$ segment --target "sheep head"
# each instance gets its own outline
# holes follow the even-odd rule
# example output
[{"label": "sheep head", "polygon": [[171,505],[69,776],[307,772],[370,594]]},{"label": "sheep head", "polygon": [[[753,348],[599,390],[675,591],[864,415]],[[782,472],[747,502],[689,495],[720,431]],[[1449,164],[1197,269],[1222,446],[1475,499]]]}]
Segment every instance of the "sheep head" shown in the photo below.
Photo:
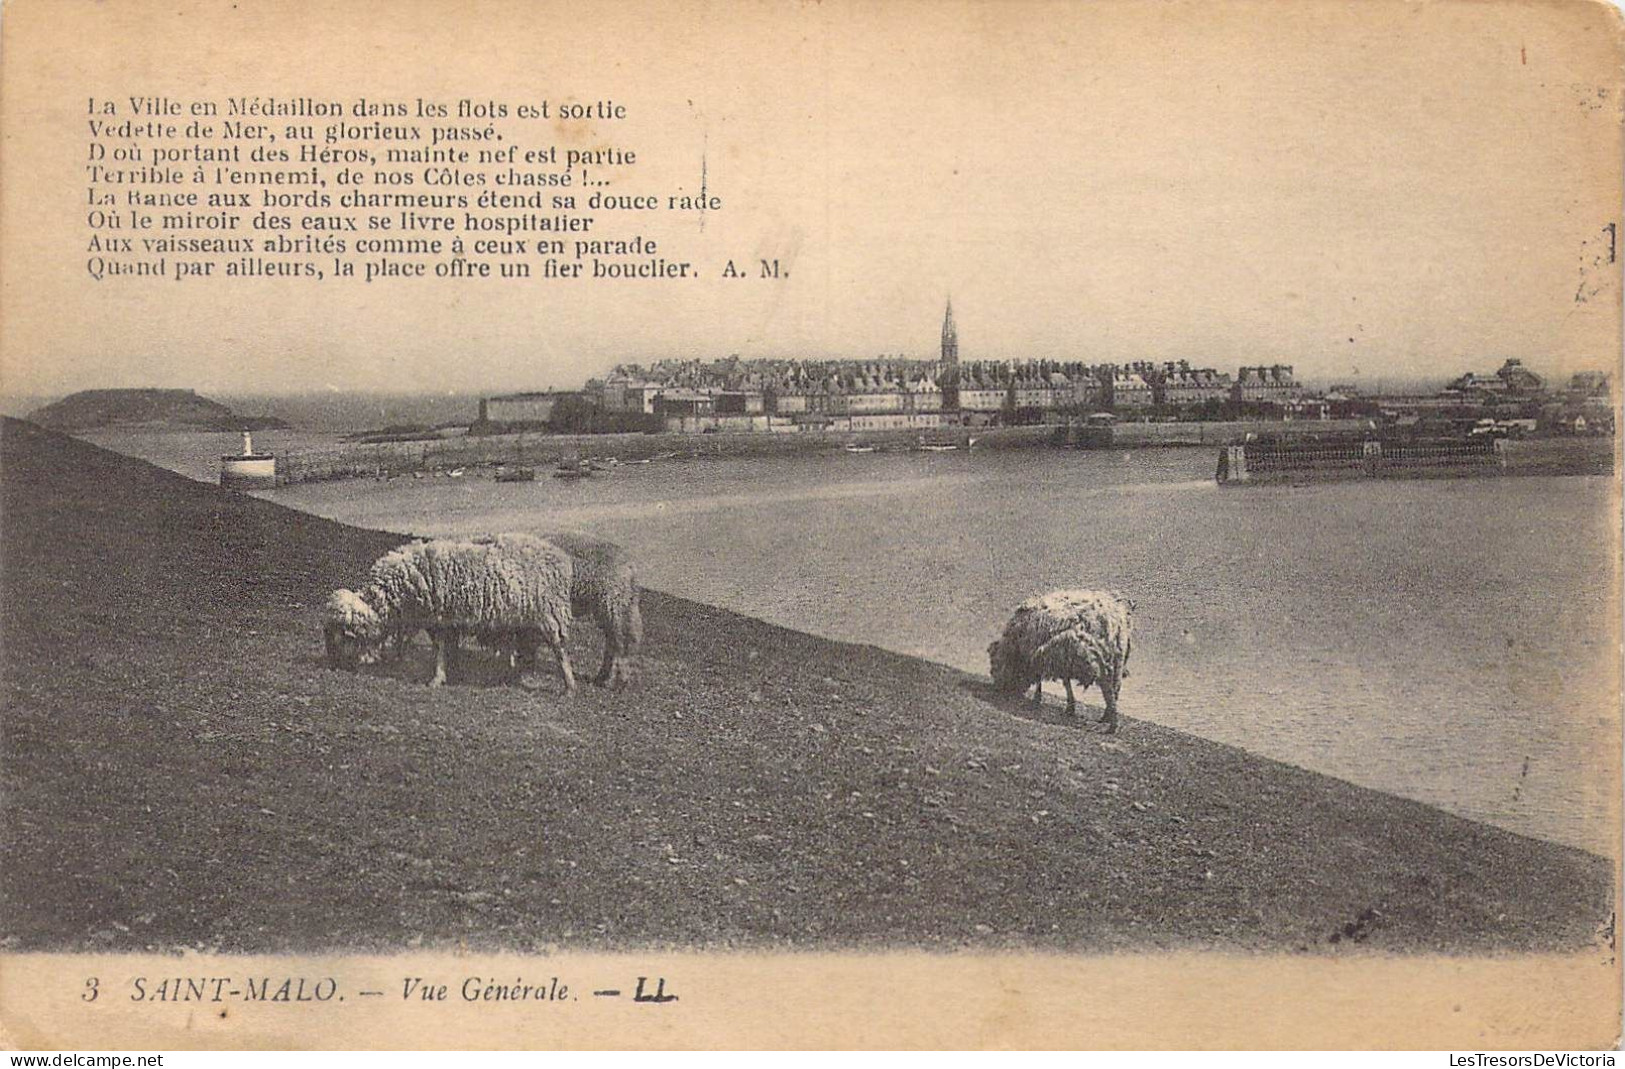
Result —
[{"label": "sheep head", "polygon": [[356,592],[340,588],[331,594],[324,609],[324,636],[327,656],[330,663],[339,667],[353,668],[360,664],[376,662],[380,654],[384,637],[382,625],[377,612]]},{"label": "sheep head", "polygon": [[1028,667],[1015,644],[1000,638],[989,645],[990,673],[995,685],[1001,690],[1011,693],[1020,693],[1031,683]]}]

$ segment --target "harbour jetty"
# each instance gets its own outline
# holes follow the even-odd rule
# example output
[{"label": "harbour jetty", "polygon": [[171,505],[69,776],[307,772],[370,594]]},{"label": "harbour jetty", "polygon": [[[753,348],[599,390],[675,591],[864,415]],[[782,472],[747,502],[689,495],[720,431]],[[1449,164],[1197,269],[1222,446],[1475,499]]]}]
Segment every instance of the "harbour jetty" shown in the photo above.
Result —
[{"label": "harbour jetty", "polygon": [[1612,438],[1555,438],[1522,440],[1484,435],[1464,438],[1320,438],[1294,441],[1271,438],[1229,443],[1219,450],[1216,479],[1223,486],[1363,478],[1417,478],[1517,474],[1612,474],[1615,444]]}]

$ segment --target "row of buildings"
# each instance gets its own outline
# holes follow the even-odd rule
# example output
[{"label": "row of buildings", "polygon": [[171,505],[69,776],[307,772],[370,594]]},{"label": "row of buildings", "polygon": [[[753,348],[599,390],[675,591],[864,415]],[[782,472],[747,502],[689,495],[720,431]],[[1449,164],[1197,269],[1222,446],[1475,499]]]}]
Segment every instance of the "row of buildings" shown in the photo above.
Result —
[{"label": "row of buildings", "polygon": [[1236,374],[1180,363],[1088,364],[1077,361],[961,361],[951,303],[945,311],[939,359],[930,361],[891,356],[870,360],[664,360],[649,366],[622,364],[602,379],[590,380],[581,391],[514,394],[490,398],[482,404],[481,422],[546,423],[562,396],[579,397],[607,414],[650,417],[672,430],[739,429],[780,430],[825,429],[867,430],[989,425],[1002,422],[1040,422],[1058,415],[1107,410],[1136,413],[1167,407],[1232,402],[1294,406],[1305,399],[1289,365],[1243,367]]},{"label": "row of buildings", "polygon": [[[1080,364],[975,362],[952,369],[911,361],[737,361],[730,359],[697,366],[690,363],[622,366],[570,395],[581,397],[608,413],[645,414],[674,424],[708,420],[721,429],[748,416],[768,430],[771,422],[800,426],[832,426],[853,430],[948,426],[982,426],[1003,422],[1041,422],[1050,417],[1104,409],[1132,415],[1160,408],[1235,401],[1298,408],[1306,399],[1289,366],[1242,368],[1238,374],[1173,366],[1092,367]],[[510,422],[546,422],[562,391],[506,395],[488,399],[482,419]]]},{"label": "row of buildings", "polygon": [[1382,416],[1403,423],[1420,419],[1451,420],[1491,416],[1539,419],[1543,424],[1557,421],[1552,413],[1561,413],[1567,422],[1584,413],[1591,424],[1612,425],[1613,400],[1611,375],[1598,371],[1575,372],[1566,384],[1548,384],[1518,359],[1507,359],[1494,374],[1466,373],[1450,381],[1442,390],[1426,393],[1381,393],[1361,398],[1351,387],[1334,385],[1325,394],[1331,400],[1360,399]]},{"label": "row of buildings", "polygon": [[[548,424],[565,396],[604,414],[615,429],[802,431],[812,429],[853,430],[915,429],[1049,422],[1106,410],[1122,418],[1214,418],[1241,413],[1303,419],[1326,418],[1337,405],[1359,401],[1357,390],[1343,385],[1313,394],[1296,381],[1292,365],[1243,366],[1234,373],[1191,366],[1189,362],[1090,364],[1079,361],[961,361],[951,303],[944,314],[939,359],[930,361],[884,356],[874,360],[663,360],[648,366],[624,364],[578,391],[511,394],[482,401],[481,423]],[[1545,384],[1517,360],[1508,360],[1494,375],[1462,375],[1439,394],[1421,400],[1423,407],[1447,408],[1490,404],[1541,396]],[[1379,399],[1370,398],[1364,407],[1374,412]]]}]

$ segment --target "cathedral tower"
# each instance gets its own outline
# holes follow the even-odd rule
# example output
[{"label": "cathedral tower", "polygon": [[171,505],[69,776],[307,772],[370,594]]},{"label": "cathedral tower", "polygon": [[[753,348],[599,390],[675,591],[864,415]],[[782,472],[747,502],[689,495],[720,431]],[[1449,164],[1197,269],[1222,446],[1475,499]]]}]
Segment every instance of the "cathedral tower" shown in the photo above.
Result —
[{"label": "cathedral tower", "polygon": [[953,318],[951,301],[951,297],[947,303],[946,311],[941,333],[941,360],[947,367],[958,367],[958,354],[957,333]]}]

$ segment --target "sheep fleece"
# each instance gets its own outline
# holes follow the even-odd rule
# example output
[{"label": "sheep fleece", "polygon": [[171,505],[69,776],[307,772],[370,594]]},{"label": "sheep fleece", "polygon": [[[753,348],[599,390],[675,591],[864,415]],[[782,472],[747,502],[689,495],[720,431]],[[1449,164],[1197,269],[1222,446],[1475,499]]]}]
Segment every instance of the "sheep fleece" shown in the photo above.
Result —
[{"label": "sheep fleece", "polygon": [[1026,600],[1015,610],[999,642],[990,648],[994,678],[1012,684],[1029,684],[1041,679],[1076,678],[1086,686],[1101,680],[1116,681],[1126,676],[1132,637],[1132,606],[1128,599],[1113,592],[1082,590],[1058,591]]},{"label": "sheep fleece", "polygon": [[[574,571],[571,591],[572,609],[576,617],[588,616],[598,624],[605,638],[604,658],[596,680],[602,684],[625,680],[629,674],[628,660],[642,642],[643,630],[636,573],[631,554],[618,544],[574,532],[548,532],[539,537],[566,552],[572,560]],[[506,545],[512,539],[534,536],[481,534],[472,537],[474,544]],[[481,630],[476,637],[484,644],[501,648],[507,637],[501,631]]]},{"label": "sheep fleece", "polygon": [[616,636],[623,652],[630,653],[642,640],[642,626],[636,573],[630,554],[618,544],[567,532],[554,532],[542,536],[549,542],[565,550],[572,557],[575,569],[572,599],[575,613],[592,615],[607,635]]},{"label": "sheep fleece", "polygon": [[500,542],[480,543],[441,540],[408,544],[383,556],[374,564],[364,596],[382,618],[397,626],[436,626],[462,629],[539,628],[555,643],[568,635],[571,622],[570,592],[573,582],[573,566],[569,554],[545,541],[524,536],[505,536]]}]

